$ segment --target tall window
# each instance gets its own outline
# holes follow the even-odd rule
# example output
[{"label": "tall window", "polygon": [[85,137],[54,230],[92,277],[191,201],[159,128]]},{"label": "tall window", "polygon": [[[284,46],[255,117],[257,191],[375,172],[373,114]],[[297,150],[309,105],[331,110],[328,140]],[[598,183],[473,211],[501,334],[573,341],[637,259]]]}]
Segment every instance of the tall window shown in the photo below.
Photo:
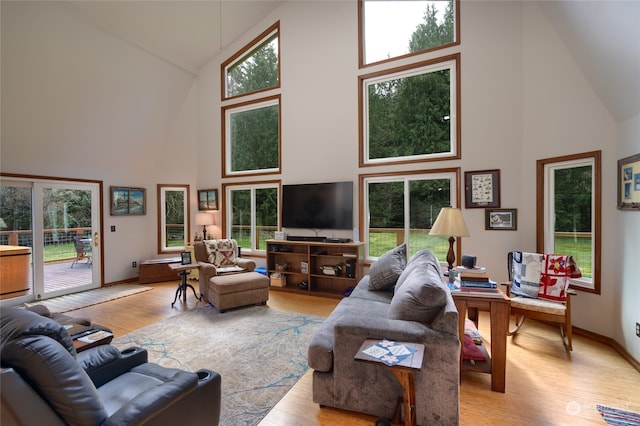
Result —
[{"label": "tall window", "polygon": [[189,189],[189,185],[157,185],[158,195],[158,253],[162,253],[183,251],[186,246],[189,239],[189,220],[190,214]]},{"label": "tall window", "polygon": [[222,108],[224,141],[223,148],[223,176],[275,173],[280,172],[280,94],[257,102],[251,102]]},{"label": "tall window", "polygon": [[364,222],[360,224],[367,243],[367,258],[373,260],[398,245],[406,242],[410,256],[424,248],[430,248],[439,259],[446,258],[448,247],[448,237],[432,236],[429,232],[442,207],[455,206],[459,204],[460,196],[458,189],[460,169],[444,169],[439,171],[427,172],[409,172],[409,174],[393,174],[381,176],[371,175],[361,175],[360,184],[364,210],[363,212]]},{"label": "tall window", "polygon": [[537,250],[541,252],[573,255],[582,272],[583,278],[572,280],[571,285],[600,294],[600,247],[601,177],[600,166],[601,151],[537,160],[537,188],[539,200],[537,214],[538,233]]},{"label": "tall window", "polygon": [[406,0],[359,0],[360,48],[359,60],[360,67],[443,48],[459,44],[459,1],[440,0],[430,1]]},{"label": "tall window", "polygon": [[222,64],[223,88],[223,100],[234,97],[265,90],[280,87],[279,31],[279,21]]},{"label": "tall window", "polygon": [[361,165],[454,158],[458,157],[459,109],[458,95],[459,91],[459,78],[458,69],[459,55],[453,55],[438,60],[419,63],[410,67],[403,67],[360,77],[361,109],[363,124],[361,131],[362,156]]},{"label": "tall window", "polygon": [[262,183],[246,184],[223,184],[224,204],[226,208],[225,216],[226,220],[225,227],[226,235],[237,240],[243,251],[266,251],[266,240],[272,239],[279,226],[279,203],[280,181],[271,181]]}]

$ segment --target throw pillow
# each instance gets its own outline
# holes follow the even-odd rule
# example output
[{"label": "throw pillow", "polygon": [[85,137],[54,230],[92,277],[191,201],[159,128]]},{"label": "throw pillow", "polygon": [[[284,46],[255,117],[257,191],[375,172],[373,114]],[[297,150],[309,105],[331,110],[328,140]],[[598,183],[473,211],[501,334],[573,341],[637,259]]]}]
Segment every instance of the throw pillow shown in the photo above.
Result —
[{"label": "throw pillow", "polygon": [[472,336],[465,333],[463,340],[463,359],[466,360],[482,361],[486,361],[486,358],[482,352],[474,342]]},{"label": "throw pillow", "polygon": [[406,266],[407,261],[406,256],[406,244],[403,244],[391,250],[390,250],[378,258],[371,266],[369,272],[370,279],[369,284],[369,290],[380,291],[389,289],[395,285],[399,277],[402,273]]},{"label": "throw pillow", "polygon": [[210,263],[217,267],[232,266],[236,264],[237,243],[236,240],[230,239],[220,239],[216,240],[207,240],[203,242],[207,250],[209,263]]},{"label": "throw pillow", "polygon": [[447,303],[447,297],[450,297],[448,287],[443,280],[437,260],[432,252],[428,251],[423,253],[408,264],[398,280],[395,293],[391,301],[389,309],[389,318],[403,320],[420,322],[429,325]]}]

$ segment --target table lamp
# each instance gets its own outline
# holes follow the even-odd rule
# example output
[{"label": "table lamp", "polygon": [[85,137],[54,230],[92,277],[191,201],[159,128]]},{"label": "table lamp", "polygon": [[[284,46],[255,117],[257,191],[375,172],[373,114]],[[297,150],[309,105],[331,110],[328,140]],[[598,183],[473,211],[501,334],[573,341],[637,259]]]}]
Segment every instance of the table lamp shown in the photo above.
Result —
[{"label": "table lamp", "polygon": [[446,258],[449,270],[453,269],[453,265],[455,261],[455,255],[453,247],[455,240],[454,236],[461,237],[469,237],[470,235],[460,209],[456,208],[446,207],[441,209],[429,233],[431,235],[436,235],[449,236],[449,250]]},{"label": "table lamp", "polygon": [[206,227],[214,224],[214,218],[212,214],[208,213],[197,213],[196,216],[195,221],[196,225],[202,225],[203,227],[203,240],[207,240],[207,234]]}]

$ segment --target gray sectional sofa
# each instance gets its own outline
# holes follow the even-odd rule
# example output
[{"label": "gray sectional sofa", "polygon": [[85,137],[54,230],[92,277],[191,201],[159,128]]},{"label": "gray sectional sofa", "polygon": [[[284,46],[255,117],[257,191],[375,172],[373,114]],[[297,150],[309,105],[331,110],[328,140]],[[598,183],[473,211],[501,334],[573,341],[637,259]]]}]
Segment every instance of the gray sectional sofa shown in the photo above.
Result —
[{"label": "gray sectional sofa", "polygon": [[313,401],[322,405],[389,418],[393,416],[398,397],[402,396],[402,388],[389,369],[382,364],[357,361],[353,358],[366,338],[423,343],[426,348],[421,370],[415,373],[417,423],[425,425],[455,425],[459,423],[459,363],[460,345],[458,335],[458,313],[436,258],[430,250],[422,250],[406,261],[406,249],[404,245],[387,253],[371,266],[369,274],[362,279],[349,297],[342,300],[313,337],[308,354],[309,365],[313,370]]}]

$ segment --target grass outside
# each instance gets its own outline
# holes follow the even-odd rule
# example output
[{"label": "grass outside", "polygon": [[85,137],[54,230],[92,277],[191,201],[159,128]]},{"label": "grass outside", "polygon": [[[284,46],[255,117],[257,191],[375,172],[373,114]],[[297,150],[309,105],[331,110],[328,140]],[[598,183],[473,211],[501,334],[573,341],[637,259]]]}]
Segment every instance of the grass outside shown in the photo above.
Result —
[{"label": "grass outside", "polygon": [[573,256],[579,267],[584,278],[592,278],[592,266],[591,261],[592,241],[591,237],[555,237],[555,252],[558,254],[564,254]]}]

